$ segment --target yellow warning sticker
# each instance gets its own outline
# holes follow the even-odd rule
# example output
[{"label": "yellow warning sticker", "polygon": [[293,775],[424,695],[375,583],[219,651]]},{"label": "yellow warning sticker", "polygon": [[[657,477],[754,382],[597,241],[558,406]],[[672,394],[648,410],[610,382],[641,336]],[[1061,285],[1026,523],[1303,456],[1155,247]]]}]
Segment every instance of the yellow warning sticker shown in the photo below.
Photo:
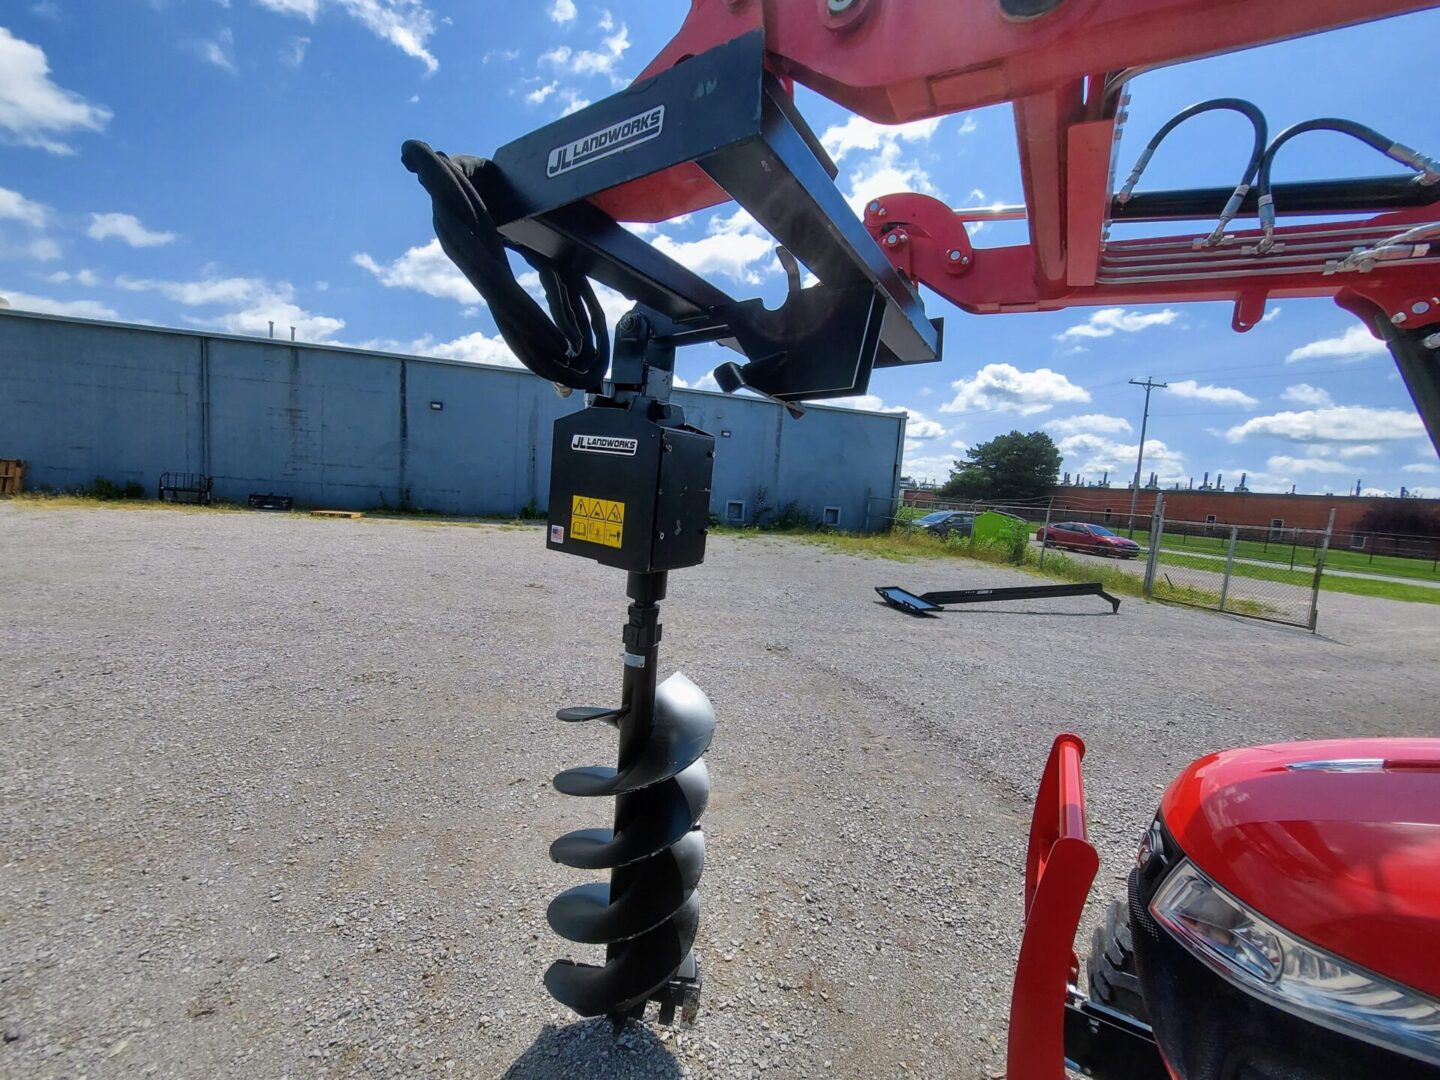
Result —
[{"label": "yellow warning sticker", "polygon": [[570,532],[573,539],[615,548],[622,546],[625,503],[577,495],[572,497],[572,514]]}]

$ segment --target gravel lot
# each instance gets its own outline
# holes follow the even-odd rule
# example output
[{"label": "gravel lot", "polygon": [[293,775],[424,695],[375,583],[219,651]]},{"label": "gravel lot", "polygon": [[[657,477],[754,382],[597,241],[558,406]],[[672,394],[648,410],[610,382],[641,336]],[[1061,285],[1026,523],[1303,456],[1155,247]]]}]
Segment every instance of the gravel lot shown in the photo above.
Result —
[{"label": "gravel lot", "polygon": [[1054,731],[1070,727],[1088,739],[1092,831],[1104,859],[1091,914],[1118,888],[1134,844],[1166,781],[1194,755],[1225,744],[1352,733],[1440,734],[1440,613],[1433,607],[1327,594],[1321,635],[1127,599],[1117,617],[1093,597],[960,610],[922,622],[879,605],[871,586],[898,583],[919,591],[1012,582],[1012,572],[954,561],[899,564],[860,560],[784,538],[717,539],[705,566],[672,576],[661,674],[684,669],[717,705],[701,941],[706,994],[694,1029],[630,1029],[617,1045],[604,1024],[576,1023],[544,994],[540,973],[567,948],[543,924],[549,898],[584,877],[547,861],[547,843],[568,829],[599,824],[596,804],[555,794],[548,780],[560,768],[610,760],[609,739],[552,720],[559,705],[610,702],[619,691],[623,574],[544,552],[538,529],[131,509],[52,509],[0,504],[0,723],[7,763],[0,775],[0,1074],[6,1077],[503,1076],[507,1077],[994,1076],[1001,1068],[1030,795]]}]

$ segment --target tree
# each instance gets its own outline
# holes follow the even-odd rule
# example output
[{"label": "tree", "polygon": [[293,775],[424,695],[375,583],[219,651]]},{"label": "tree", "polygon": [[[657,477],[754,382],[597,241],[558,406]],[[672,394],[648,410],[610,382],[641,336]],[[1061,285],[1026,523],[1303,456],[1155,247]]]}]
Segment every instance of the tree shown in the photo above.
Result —
[{"label": "tree", "polygon": [[1057,483],[1062,457],[1052,439],[1043,432],[1022,433],[1017,430],[972,447],[964,460],[957,460],[948,481],[939,489],[939,496],[991,500],[1019,500],[1036,498],[1047,493]]}]

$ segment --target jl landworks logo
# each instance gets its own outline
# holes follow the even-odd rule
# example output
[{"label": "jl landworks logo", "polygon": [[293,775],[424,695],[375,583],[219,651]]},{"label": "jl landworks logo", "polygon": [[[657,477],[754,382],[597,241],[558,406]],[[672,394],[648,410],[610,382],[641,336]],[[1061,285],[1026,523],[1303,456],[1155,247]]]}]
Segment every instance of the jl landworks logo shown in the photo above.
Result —
[{"label": "jl landworks logo", "polygon": [[616,153],[621,152],[660,135],[663,128],[665,105],[658,106],[551,150],[547,161],[547,176],[552,178]]},{"label": "jl landworks logo", "polygon": [[574,434],[571,443],[571,449],[577,451],[627,456],[635,456],[639,442],[635,438]]}]

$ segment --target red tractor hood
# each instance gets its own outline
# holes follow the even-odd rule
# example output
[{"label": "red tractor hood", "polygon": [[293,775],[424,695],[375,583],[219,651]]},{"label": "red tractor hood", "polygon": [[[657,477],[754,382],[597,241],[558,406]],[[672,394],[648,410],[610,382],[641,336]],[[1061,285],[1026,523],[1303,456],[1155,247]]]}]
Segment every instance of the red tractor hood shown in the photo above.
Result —
[{"label": "red tractor hood", "polygon": [[1210,754],[1191,764],[1169,787],[1162,800],[1163,821],[1177,844],[1200,870],[1254,910],[1297,936],[1400,983],[1440,998],[1440,739],[1362,739],[1279,744]]}]

